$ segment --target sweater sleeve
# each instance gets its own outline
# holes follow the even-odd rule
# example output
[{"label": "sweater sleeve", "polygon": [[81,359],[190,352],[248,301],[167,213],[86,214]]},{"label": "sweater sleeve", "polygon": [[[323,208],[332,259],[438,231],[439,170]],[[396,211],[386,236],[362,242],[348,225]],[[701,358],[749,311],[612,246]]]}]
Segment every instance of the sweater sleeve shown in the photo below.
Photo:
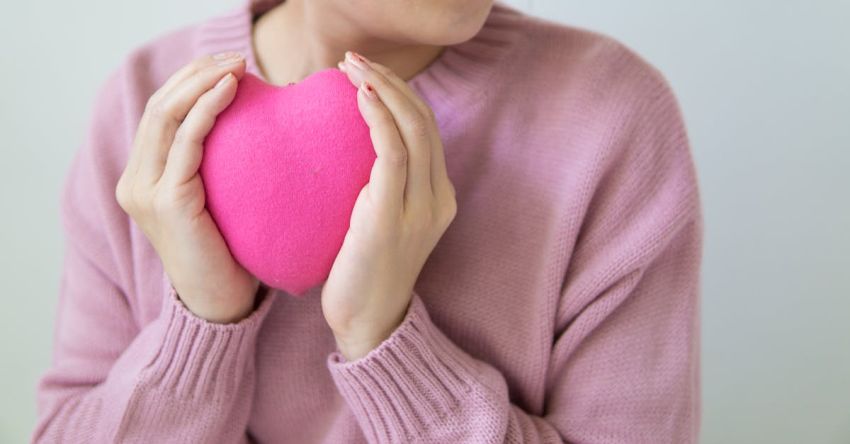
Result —
[{"label": "sweater sleeve", "polygon": [[562,283],[546,371],[545,410],[532,414],[512,403],[506,379],[498,368],[467,353],[432,323],[422,297],[415,290],[404,320],[391,336],[362,358],[348,362],[338,350],[330,354],[326,363],[336,384],[370,442],[537,443],[681,443],[697,441],[699,414],[699,374],[698,309],[702,224],[695,172],[678,106],[666,85],[660,85],[660,94],[642,105],[617,139],[618,151],[604,160]]},{"label": "sweater sleeve", "polygon": [[[249,317],[232,324],[213,324],[195,316],[185,307],[159,270],[151,277],[151,267],[139,263],[140,236],[130,236],[130,220],[114,200],[114,188],[124,164],[133,121],[125,102],[129,95],[123,70],[116,70],[98,94],[86,142],[77,151],[65,180],[61,203],[65,248],[55,325],[52,363],[37,386],[38,419],[32,442],[245,442],[254,382],[254,353],[257,334],[274,298],[265,296],[265,286],[258,293],[259,306]],[[161,308],[141,323],[143,317],[131,303],[131,291],[134,299],[157,298],[162,303],[145,305]],[[159,291],[147,290],[141,282],[157,282]]]}]

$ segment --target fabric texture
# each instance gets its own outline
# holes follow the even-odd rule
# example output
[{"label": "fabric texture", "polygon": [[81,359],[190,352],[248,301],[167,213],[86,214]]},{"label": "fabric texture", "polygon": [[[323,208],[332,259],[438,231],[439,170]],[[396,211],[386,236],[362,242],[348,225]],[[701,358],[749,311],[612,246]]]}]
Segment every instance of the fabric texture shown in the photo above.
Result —
[{"label": "fabric texture", "polygon": [[219,115],[213,128],[206,138],[200,173],[205,189],[206,205],[235,259],[265,284],[298,297],[326,280],[348,230],[351,213],[360,190],[368,183],[372,166],[376,157],[367,126],[357,106],[357,89],[342,72],[334,67],[315,73],[294,85],[276,87],[249,72],[241,79],[233,102]]},{"label": "fabric texture", "polygon": [[[470,40],[450,47],[407,83],[433,108],[444,144],[448,172],[457,192],[458,213],[422,269],[402,324],[378,347],[355,361],[344,360],[322,315],[318,285],[299,298],[281,290],[267,290],[255,313],[238,323],[216,326],[193,316],[179,301],[152,246],[114,200],[114,188],[128,157],[134,132],[148,97],[178,68],[199,55],[234,49],[246,55],[249,72],[259,75],[251,47],[251,19],[275,2],[254,2],[212,19],[174,31],[134,50],[105,82],[96,99],[89,129],[70,166],[60,204],[66,244],[51,364],[38,384],[38,421],[33,442],[494,443],[684,443],[697,441],[700,414],[699,309],[703,222],[695,168],[679,106],[665,78],[641,57],[611,37],[526,15],[497,2],[480,32]],[[302,250],[278,261],[297,261]]]}]

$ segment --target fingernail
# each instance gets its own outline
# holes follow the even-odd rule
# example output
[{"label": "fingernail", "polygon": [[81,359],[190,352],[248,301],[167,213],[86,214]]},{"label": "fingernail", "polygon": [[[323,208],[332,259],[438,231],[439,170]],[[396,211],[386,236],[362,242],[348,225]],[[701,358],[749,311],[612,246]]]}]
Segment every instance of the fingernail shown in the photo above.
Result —
[{"label": "fingernail", "polygon": [[356,52],[352,52],[353,56],[357,59],[364,63],[364,64],[368,64],[370,62],[365,57],[360,54]]},{"label": "fingernail", "polygon": [[361,84],[360,89],[363,91],[367,98],[374,100],[376,100],[377,96],[375,90],[368,82],[364,81]]},{"label": "fingernail", "polygon": [[232,73],[228,73],[218,81],[214,87],[214,88],[218,88],[226,84],[234,77]]},{"label": "fingernail", "polygon": [[213,55],[212,59],[216,61],[217,65],[226,65],[238,62],[242,60],[242,56],[239,52],[228,51]]},{"label": "fingernail", "polygon": [[341,61],[337,64],[339,70],[343,72],[346,72],[345,64]]},{"label": "fingernail", "polygon": [[368,69],[368,65],[362,57],[357,54],[347,50],[346,55],[346,60],[354,66],[364,71]]}]

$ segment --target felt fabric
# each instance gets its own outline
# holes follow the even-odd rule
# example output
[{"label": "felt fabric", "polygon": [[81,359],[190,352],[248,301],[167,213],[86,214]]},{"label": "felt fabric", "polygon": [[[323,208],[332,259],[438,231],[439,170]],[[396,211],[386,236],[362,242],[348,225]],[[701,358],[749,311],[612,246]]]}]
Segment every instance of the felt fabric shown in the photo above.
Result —
[{"label": "felt fabric", "polygon": [[268,286],[299,295],[326,279],[348,229],[351,213],[359,191],[368,183],[371,168],[376,157],[369,134],[369,130],[357,107],[356,88],[336,67],[314,73],[299,83],[281,87],[269,84],[248,71],[240,81],[234,101],[218,117],[212,130],[205,140],[204,154],[200,171],[206,194],[206,205],[236,260]]}]

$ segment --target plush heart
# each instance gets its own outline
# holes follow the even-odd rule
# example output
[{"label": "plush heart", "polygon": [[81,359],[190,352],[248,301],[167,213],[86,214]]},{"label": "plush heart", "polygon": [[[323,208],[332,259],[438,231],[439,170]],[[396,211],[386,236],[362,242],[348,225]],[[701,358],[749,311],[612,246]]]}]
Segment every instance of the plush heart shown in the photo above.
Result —
[{"label": "plush heart", "polygon": [[280,87],[272,85],[249,73],[240,80],[234,100],[218,117],[213,128],[206,138],[200,173],[206,193],[206,205],[235,259],[247,270],[267,285],[298,296],[326,280],[347,232],[353,207],[360,190],[368,183],[371,168],[376,158],[368,128],[358,109],[355,87],[340,70],[331,68],[314,73],[298,83]]}]

